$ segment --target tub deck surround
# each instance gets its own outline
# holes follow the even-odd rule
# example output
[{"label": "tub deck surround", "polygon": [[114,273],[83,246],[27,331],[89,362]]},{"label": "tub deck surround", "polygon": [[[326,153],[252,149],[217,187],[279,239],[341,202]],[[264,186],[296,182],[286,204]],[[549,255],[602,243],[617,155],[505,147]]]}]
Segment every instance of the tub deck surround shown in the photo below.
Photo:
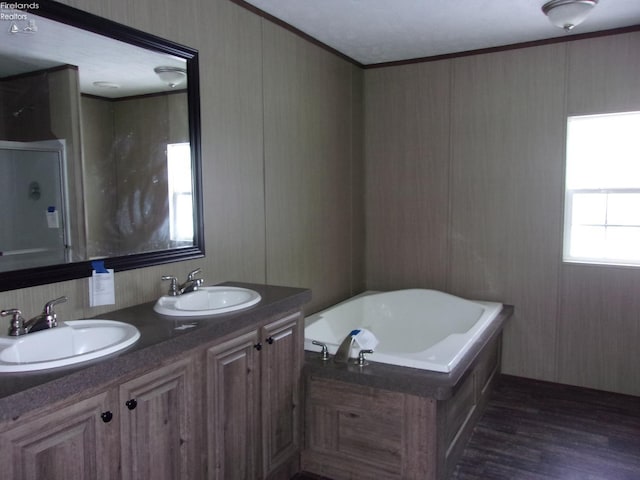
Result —
[{"label": "tub deck surround", "polygon": [[154,301],[98,316],[132,324],[140,330],[141,336],[137,343],[121,353],[72,367],[32,372],[0,375],[0,422],[17,418],[26,413],[81,393],[90,394],[117,382],[128,375],[144,369],[152,368],[173,357],[236,332],[251,328],[266,317],[279,313],[298,310],[311,299],[311,291],[306,289],[232,282],[222,284],[256,290],[263,297],[260,303],[248,309],[215,316],[215,318],[195,318],[177,319],[156,314],[153,310]]},{"label": "tub deck surround", "polygon": [[502,327],[515,309],[511,306],[503,306],[497,317],[474,341],[453,370],[449,373],[437,372],[370,361],[368,366],[360,367],[352,363],[345,365],[322,360],[318,352],[305,352],[305,443],[301,458],[302,470],[337,479],[365,480],[371,478],[384,478],[390,480],[442,480],[450,477],[478,418],[485,409],[494,381],[500,369]]}]

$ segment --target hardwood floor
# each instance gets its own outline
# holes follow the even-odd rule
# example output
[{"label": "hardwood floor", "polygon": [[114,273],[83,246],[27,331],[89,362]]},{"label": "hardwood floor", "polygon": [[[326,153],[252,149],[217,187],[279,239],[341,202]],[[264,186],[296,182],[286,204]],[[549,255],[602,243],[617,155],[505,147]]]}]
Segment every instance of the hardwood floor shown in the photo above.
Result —
[{"label": "hardwood floor", "polygon": [[[485,413],[480,419],[451,480],[640,480],[640,398],[508,376],[501,376]],[[316,475],[299,474],[294,480],[330,480]]]},{"label": "hardwood floor", "polygon": [[460,480],[492,479],[527,480],[640,480],[640,398],[512,377],[503,376],[497,386],[488,408],[476,427],[452,478]]}]

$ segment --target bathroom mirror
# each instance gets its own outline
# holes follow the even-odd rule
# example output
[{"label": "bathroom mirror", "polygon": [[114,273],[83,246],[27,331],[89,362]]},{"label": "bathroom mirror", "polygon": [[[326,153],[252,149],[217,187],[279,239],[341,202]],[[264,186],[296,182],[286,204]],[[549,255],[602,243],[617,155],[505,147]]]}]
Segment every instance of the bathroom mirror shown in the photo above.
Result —
[{"label": "bathroom mirror", "polygon": [[104,267],[120,271],[204,256],[202,212],[198,54],[195,50],[52,1],[18,4],[2,3],[0,27],[0,245],[0,291],[91,276],[93,261],[104,261]]}]

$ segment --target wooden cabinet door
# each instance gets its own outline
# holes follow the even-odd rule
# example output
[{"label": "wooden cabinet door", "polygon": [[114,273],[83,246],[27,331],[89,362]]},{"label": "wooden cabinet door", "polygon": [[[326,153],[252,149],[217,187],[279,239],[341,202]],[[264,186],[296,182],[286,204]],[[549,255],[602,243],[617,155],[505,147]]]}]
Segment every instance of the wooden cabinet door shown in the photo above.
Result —
[{"label": "wooden cabinet door", "polygon": [[196,422],[200,420],[195,418],[199,409],[193,407],[195,403],[195,395],[200,393],[196,387],[194,359],[186,358],[141,376],[121,385],[119,390],[121,430],[122,479],[127,480],[169,480],[197,478],[197,462],[198,437]]},{"label": "wooden cabinet door", "polygon": [[303,357],[303,342],[300,337],[302,330],[302,315],[298,312],[266,325],[262,331],[264,347],[261,352],[262,427],[263,478],[280,466],[298,455],[300,444],[300,404],[301,372]]},{"label": "wooden cabinet door", "polygon": [[253,331],[207,349],[206,357],[208,430],[208,452],[209,478],[217,480],[245,480],[257,478],[258,438],[259,407],[258,386],[258,347],[258,331]]},{"label": "wooden cabinet door", "polygon": [[[116,405],[114,392],[107,392],[53,411],[47,414],[33,419],[23,418],[18,426],[0,434],[0,460],[2,464],[0,477],[15,480],[32,480],[36,479],[59,480],[84,480],[88,479],[107,480],[118,478],[119,458],[119,428],[116,413],[108,410]],[[105,413],[105,422],[100,416]]]}]

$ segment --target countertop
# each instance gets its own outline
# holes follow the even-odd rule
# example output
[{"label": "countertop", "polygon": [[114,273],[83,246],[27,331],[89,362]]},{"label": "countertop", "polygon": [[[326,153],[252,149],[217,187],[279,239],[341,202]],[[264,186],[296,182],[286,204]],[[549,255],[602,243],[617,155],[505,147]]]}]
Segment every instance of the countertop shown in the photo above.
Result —
[{"label": "countertop", "polygon": [[167,359],[184,353],[237,331],[250,328],[272,315],[299,309],[311,299],[311,291],[307,289],[233,282],[227,282],[223,285],[249,288],[258,292],[262,298],[258,304],[247,309],[210,317],[197,317],[181,318],[164,316],[153,311],[154,301],[107,313],[94,317],[120,321],[136,326],[141,334],[140,339],[128,349],[110,356],[73,366],[33,372],[0,374],[0,422],[19,417],[25,413],[64,399],[83,391],[89,391],[106,386],[129,374],[159,365]]},{"label": "countertop", "polygon": [[441,400],[445,400],[453,396],[461,381],[470,370],[484,346],[495,338],[502,330],[505,321],[513,315],[514,306],[505,305],[499,315],[496,322],[480,336],[460,362],[458,366],[450,373],[442,373],[369,361],[369,365],[362,367],[357,366],[352,363],[348,365],[336,364],[332,361],[323,361],[317,352],[305,351],[305,375],[319,377],[362,385],[371,387]]}]

